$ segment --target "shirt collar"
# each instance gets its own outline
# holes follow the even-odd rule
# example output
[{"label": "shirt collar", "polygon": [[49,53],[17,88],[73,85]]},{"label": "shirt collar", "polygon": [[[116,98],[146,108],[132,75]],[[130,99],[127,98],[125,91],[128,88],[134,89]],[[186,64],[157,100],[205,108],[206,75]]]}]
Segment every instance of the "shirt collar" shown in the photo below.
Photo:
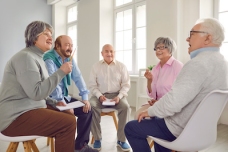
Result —
[{"label": "shirt collar", "polygon": [[[170,65],[168,66],[172,65],[172,64],[175,59],[172,55],[167,62],[164,64]],[[160,61],[154,68],[156,69],[160,68]]]},{"label": "shirt collar", "polygon": [[174,61],[174,57],[172,55],[167,62],[164,64],[172,65],[173,61]]},{"label": "shirt collar", "polygon": [[189,53],[191,54],[190,55],[191,59],[197,56],[199,53],[207,51],[219,51],[220,50],[219,47],[204,47],[206,48],[201,48],[193,51]]},{"label": "shirt collar", "polygon": [[[115,64],[116,64],[116,60],[114,59],[110,64],[114,63]],[[106,63],[107,64],[103,58],[101,61],[101,63]]]}]

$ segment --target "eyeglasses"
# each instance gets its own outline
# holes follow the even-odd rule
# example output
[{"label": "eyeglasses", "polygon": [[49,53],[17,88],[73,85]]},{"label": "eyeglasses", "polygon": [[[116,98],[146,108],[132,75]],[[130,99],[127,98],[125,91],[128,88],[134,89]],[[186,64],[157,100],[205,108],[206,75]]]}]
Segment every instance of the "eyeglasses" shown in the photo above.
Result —
[{"label": "eyeglasses", "polygon": [[195,33],[203,33],[208,34],[208,32],[202,31],[198,31],[193,30],[189,32],[191,33],[190,34],[189,37],[190,39],[194,32]]},{"label": "eyeglasses", "polygon": [[159,50],[163,50],[168,47],[164,46],[160,46],[155,48],[154,47],[154,51],[157,51],[159,48]]}]

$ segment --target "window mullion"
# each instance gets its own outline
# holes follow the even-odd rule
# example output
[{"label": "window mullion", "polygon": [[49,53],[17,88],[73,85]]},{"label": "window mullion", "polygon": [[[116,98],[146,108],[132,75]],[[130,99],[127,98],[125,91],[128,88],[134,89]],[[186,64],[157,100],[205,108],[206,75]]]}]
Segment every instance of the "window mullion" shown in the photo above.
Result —
[{"label": "window mullion", "polygon": [[133,57],[132,62],[132,69],[134,70],[132,70],[134,74],[138,72],[137,68],[138,70],[137,63],[138,63],[136,55],[136,40],[137,42],[136,33],[136,6],[134,5],[133,9],[133,13],[132,18],[133,16],[132,22],[133,26],[132,24],[132,41],[133,39],[132,44],[132,59]]}]

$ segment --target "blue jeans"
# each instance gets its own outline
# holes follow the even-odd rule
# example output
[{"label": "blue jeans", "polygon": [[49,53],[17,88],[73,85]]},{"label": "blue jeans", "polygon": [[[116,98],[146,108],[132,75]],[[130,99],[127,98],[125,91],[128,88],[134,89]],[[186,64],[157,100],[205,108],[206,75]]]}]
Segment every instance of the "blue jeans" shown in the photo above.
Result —
[{"label": "blue jeans", "polygon": [[[140,123],[136,120],[131,121],[126,124],[125,129],[125,134],[128,141],[132,148],[133,152],[151,152],[151,150],[146,138],[147,138],[148,135],[160,138],[168,141],[172,141],[176,139],[176,137],[170,132],[165,123],[164,119],[156,118],[155,117],[151,119],[145,119],[140,122]],[[172,151],[168,149],[159,145],[156,143],[154,143],[154,146],[155,152],[170,152]]]}]

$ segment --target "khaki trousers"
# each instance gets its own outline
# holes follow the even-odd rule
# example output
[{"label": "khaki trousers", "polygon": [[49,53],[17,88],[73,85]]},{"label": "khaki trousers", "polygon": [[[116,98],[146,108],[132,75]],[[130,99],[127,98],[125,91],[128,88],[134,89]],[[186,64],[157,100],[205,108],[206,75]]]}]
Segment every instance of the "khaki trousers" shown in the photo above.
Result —
[{"label": "khaki trousers", "polygon": [[[117,110],[118,114],[118,124],[117,137],[119,141],[124,142],[126,141],[126,138],[124,133],[124,129],[125,125],[129,120],[130,110],[131,110],[127,100],[126,97],[123,97],[119,102],[118,104],[114,106],[110,106],[110,108],[113,108]],[[90,102],[93,110],[93,114],[91,127],[91,131],[93,135],[95,140],[100,140],[102,139],[101,132],[101,128],[100,124],[101,118],[100,114],[102,108],[107,108],[107,107],[102,105],[100,101],[98,100],[96,96],[92,96],[90,99]],[[118,95],[118,93],[109,93],[104,95],[106,96],[104,97],[111,99],[112,99]]]},{"label": "khaki trousers", "polygon": [[76,119],[74,115],[67,112],[62,112],[49,109],[52,107],[47,108],[47,109],[43,108],[31,110],[24,113],[11,123],[2,133],[3,134],[7,136],[23,136],[36,135],[41,136],[54,137],[55,139],[55,152],[74,152],[74,146],[76,126]]}]

